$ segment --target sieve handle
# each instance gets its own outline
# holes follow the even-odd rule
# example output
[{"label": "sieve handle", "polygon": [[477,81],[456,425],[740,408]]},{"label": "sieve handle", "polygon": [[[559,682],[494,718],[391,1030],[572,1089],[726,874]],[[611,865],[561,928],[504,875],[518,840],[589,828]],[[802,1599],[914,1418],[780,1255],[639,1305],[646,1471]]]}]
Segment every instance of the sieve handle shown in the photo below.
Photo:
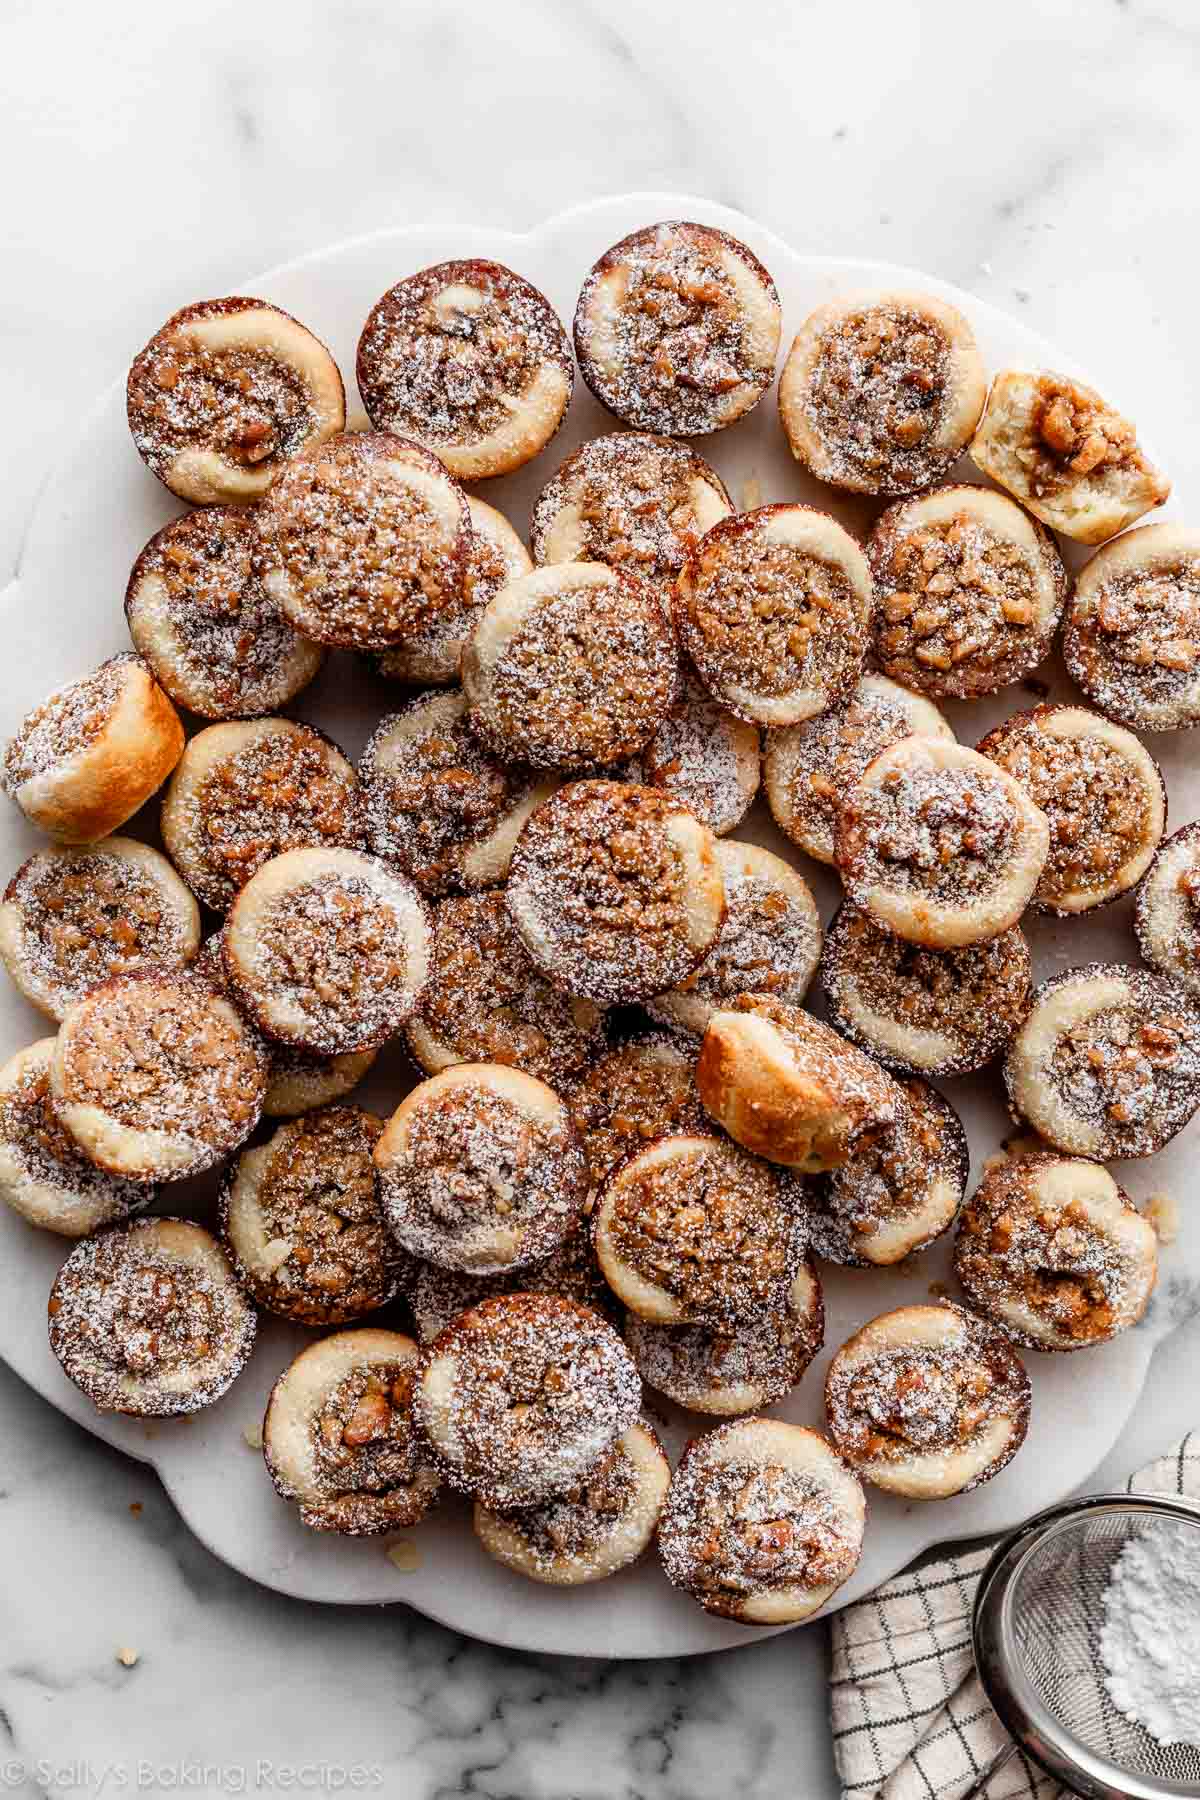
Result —
[{"label": "sieve handle", "polygon": [[984,1795],[993,1778],[1017,1753],[1018,1745],[1014,1742],[1010,1742],[999,1752],[966,1792],[960,1796],[960,1800],[977,1800]]}]

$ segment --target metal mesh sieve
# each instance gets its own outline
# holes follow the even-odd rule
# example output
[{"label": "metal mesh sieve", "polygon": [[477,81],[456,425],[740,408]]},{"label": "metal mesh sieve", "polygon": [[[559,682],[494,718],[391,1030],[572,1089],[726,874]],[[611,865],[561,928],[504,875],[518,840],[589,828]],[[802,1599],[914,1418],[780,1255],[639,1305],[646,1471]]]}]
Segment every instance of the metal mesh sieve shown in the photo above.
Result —
[{"label": "metal mesh sieve", "polygon": [[1130,1539],[1181,1521],[1200,1530],[1200,1507],[1174,1498],[1118,1494],[1096,1496],[1039,1514],[998,1547],[981,1580],[974,1614],[974,1647],[979,1675],[991,1703],[1018,1747],[1071,1790],[1090,1800],[1200,1800],[1200,1747],[1182,1744],[1164,1746],[1116,1710],[1106,1690],[1099,1646],[1105,1595],[1116,1559]]}]

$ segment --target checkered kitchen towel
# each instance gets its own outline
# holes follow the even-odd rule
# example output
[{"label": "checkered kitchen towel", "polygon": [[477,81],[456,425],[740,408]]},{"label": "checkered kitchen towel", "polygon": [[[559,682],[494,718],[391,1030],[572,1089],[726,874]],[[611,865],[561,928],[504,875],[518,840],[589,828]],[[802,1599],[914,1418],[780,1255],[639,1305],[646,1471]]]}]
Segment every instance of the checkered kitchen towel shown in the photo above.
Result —
[{"label": "checkered kitchen towel", "polygon": [[[991,1552],[988,1547],[939,1557],[904,1573],[837,1614],[832,1622],[831,1716],[835,1758],[845,1800],[959,1800],[1008,1742],[974,1672],[970,1629],[975,1587]],[[1198,1431],[1128,1480],[1128,1491],[1180,1494],[1200,1499],[1200,1435]],[[997,1772],[984,1791],[988,1800],[1057,1800],[1066,1792],[1018,1755]]]}]

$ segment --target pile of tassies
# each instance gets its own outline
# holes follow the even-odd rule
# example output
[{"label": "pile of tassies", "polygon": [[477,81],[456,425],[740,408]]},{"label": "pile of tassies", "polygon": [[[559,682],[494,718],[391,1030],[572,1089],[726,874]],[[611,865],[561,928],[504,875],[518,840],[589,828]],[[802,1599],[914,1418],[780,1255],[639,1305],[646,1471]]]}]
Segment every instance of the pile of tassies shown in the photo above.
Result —
[{"label": "pile of tassies", "polygon": [[[349,430],[339,369],[311,332],[267,301],[233,298],[187,306],[133,360],[128,423],[146,466],[189,506],[141,550],[125,598],[133,649],[56,692],[16,727],[3,768],[7,794],[51,840],[13,874],[0,911],[0,952],[17,987],[57,1025],[0,1071],[0,1192],[32,1224],[78,1239],[50,1294],[50,1341],[67,1375],[104,1409],[179,1414],[219,1399],[251,1353],[257,1308],[324,1329],[275,1382],[262,1432],[270,1478],[311,1528],[363,1535],[413,1526],[447,1484],[475,1499],[475,1529],[488,1553],[534,1579],[568,1585],[614,1574],[656,1540],[666,1574],[710,1611],[758,1624],[806,1617],[854,1570],[865,1524],[862,1479],[917,1500],[959,1493],[1002,1470],[1026,1436],[1031,1386],[1014,1345],[1069,1352],[1107,1341],[1140,1318],[1156,1280],[1156,1233],[1102,1165],[1160,1149],[1200,1104],[1200,827],[1166,839],[1162,776],[1135,732],[1200,723],[1200,532],[1164,523],[1116,535],[1168,495],[1129,422],[1086,386],[1048,371],[985,373],[968,322],[945,301],[913,291],[846,295],[802,322],[778,384],[781,425],[796,460],[821,483],[888,502],[863,546],[828,512],[786,501],[740,511],[690,439],[736,425],[774,382],[782,325],[775,283],[747,246],[708,226],[668,221],[613,245],[585,277],[570,339],[548,301],[517,273],[481,259],[445,263],[397,281],[364,324],[355,373],[370,429]],[[894,1265],[955,1225],[960,1302],[906,1306],[864,1323],[828,1367],[825,1435],[763,1414],[799,1382],[824,1337],[818,1260]],[[1086,964],[1034,988],[1023,912],[1084,913],[1136,887],[1141,966]],[[354,767],[322,732],[280,714],[318,673],[328,647],[356,651],[367,695],[382,677],[411,685]],[[583,443],[544,484],[528,536],[461,485],[510,472],[543,451],[567,414],[576,368],[622,428]],[[989,1162],[970,1201],[962,1125],[928,1078],[977,1072],[997,1058],[1026,1144]],[[1083,702],[1021,709],[970,749],[939,708],[1032,680],[1059,637]],[[825,938],[811,892],[790,860],[733,839],[761,778],[781,833],[839,874],[846,893]],[[399,1037],[424,1076],[385,1122],[348,1098],[385,1042]],[[219,1235],[146,1209],[180,1179],[223,1164]],[[672,1470],[643,1408],[643,1386],[715,1418]],[[160,850],[115,833],[163,785]],[[1052,533],[1102,546],[1072,582]],[[946,479],[964,451],[995,485]],[[829,1025],[803,1009],[818,968]]]}]

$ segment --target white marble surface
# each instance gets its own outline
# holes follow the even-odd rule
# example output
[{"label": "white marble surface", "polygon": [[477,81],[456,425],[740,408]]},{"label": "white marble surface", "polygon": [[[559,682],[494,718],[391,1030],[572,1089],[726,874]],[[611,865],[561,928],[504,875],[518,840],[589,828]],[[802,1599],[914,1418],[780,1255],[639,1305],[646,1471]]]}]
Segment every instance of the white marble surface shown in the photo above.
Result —
[{"label": "white marble surface", "polygon": [[[1200,476],[1190,423],[1200,410],[1200,364],[1194,354],[1200,18],[1191,0],[1013,0],[992,18],[949,0],[865,0],[853,10],[766,0],[752,13],[701,0],[510,4],[193,0],[191,5],[8,0],[0,27],[0,153],[6,174],[0,253],[0,333],[8,448],[0,500],[0,580],[13,568],[34,488],[93,396],[173,307],[317,245],[389,222],[470,218],[518,228],[580,198],[641,186],[696,191],[755,214],[801,249],[895,257],[1013,307],[1104,374],[1181,480]],[[692,1664],[582,1665],[490,1652],[405,1613],[315,1610],[261,1592],[217,1564],[191,1540],[149,1474],[86,1437],[1,1371],[0,1789],[39,1794],[286,1789],[285,1764],[315,1764],[290,1790],[330,1790],[359,1763],[366,1788],[411,1800],[475,1793],[535,1800],[823,1796],[835,1793],[824,1728],[820,1629]],[[1144,1404],[1108,1470],[1126,1469],[1194,1420],[1196,1324],[1158,1353]],[[121,1644],[141,1652],[130,1671],[114,1660]]]}]

